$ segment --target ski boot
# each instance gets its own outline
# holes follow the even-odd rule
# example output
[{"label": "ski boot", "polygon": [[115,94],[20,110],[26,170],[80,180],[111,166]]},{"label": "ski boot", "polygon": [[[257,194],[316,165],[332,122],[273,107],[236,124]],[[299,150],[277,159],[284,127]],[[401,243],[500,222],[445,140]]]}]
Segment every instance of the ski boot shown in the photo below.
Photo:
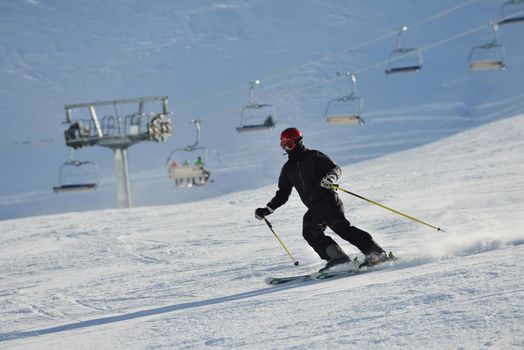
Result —
[{"label": "ski boot", "polygon": [[332,269],[336,266],[343,265],[347,263],[351,262],[351,258],[342,250],[338,244],[335,243],[330,245],[326,248],[326,255],[325,259],[328,260],[327,264],[323,268],[318,271],[320,272],[325,272]]},{"label": "ski boot", "polygon": [[396,259],[391,252],[388,255],[385,251],[381,251],[379,252],[374,252],[367,255],[366,256],[364,262],[362,262],[359,266],[359,268],[367,267],[371,267],[379,264],[389,260],[396,260]]},{"label": "ski boot", "polygon": [[351,262],[351,259],[348,257],[343,257],[345,258],[341,258],[329,260],[325,266],[318,271],[321,272],[326,272],[333,269],[338,266],[346,264]]}]

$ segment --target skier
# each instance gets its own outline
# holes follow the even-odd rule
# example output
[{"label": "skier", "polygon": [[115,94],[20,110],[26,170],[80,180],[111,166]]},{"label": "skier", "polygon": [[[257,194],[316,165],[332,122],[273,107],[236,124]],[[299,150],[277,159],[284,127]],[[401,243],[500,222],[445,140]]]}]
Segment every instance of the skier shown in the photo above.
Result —
[{"label": "skier", "polygon": [[[178,165],[176,161],[172,161],[170,165],[170,174],[175,175],[177,170],[176,170]],[[175,177],[175,184],[177,187],[180,186],[180,179]]]},{"label": "skier", "polygon": [[204,166],[205,165],[203,160],[201,156],[198,156],[196,161],[195,161],[194,165],[199,168],[203,168]]},{"label": "skier", "polygon": [[302,201],[308,209],[303,218],[303,236],[308,243],[323,260],[327,260],[327,264],[321,271],[328,270],[335,266],[350,262],[350,258],[332,238],[324,234],[325,230],[329,227],[342,238],[357,247],[366,257],[363,266],[371,266],[379,263],[387,259],[387,254],[373,239],[370,234],[350,224],[344,214],[343,204],[333,187],[341,174],[341,169],[327,156],[320,151],[307,149],[303,143],[303,135],[299,129],[292,127],[284,130],[281,134],[280,145],[288,153],[288,159],[282,168],[278,182],[278,189],[274,197],[268,202],[266,207],[255,209],[255,217],[260,220],[287,202],[294,186]]}]

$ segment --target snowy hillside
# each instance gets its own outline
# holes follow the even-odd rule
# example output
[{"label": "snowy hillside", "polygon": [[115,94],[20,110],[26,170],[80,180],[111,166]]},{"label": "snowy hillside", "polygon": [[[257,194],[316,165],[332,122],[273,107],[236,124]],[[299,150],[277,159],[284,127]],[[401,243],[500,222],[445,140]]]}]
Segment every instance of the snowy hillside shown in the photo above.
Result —
[{"label": "snowy hillside", "polygon": [[[502,1],[486,0],[433,0],[269,1],[253,0],[143,1],[67,0],[51,1],[27,0],[23,1],[0,1],[0,134],[0,219],[115,207],[115,172],[112,152],[96,147],[76,151],[75,158],[97,162],[101,185],[92,193],[55,195],[51,189],[58,184],[59,167],[68,159],[63,137],[65,104],[156,95],[169,95],[174,127],[173,135],[165,144],[145,143],[131,148],[129,155],[134,203],[137,207],[188,202],[261,187],[274,183],[283,160],[277,143],[279,131],[290,125],[298,126],[307,134],[310,146],[324,150],[343,166],[419,146],[488,122],[524,113],[524,50],[521,24],[502,26],[499,39],[506,49],[506,71],[470,73],[467,66],[467,57],[472,47],[490,42],[492,35],[489,23],[499,18]],[[166,159],[171,150],[192,144],[194,131],[188,121],[195,118],[202,119],[202,145],[209,149],[208,165],[214,182],[205,188],[177,191],[166,175]],[[357,92],[364,100],[363,117],[367,124],[360,127],[330,127],[324,121],[324,111],[329,100],[349,93],[350,83],[335,74],[348,71],[357,73]],[[248,82],[256,79],[263,81],[255,94],[260,101],[273,104],[277,111],[277,127],[272,131],[256,134],[238,134],[235,129],[239,125],[241,108],[248,102]],[[385,76],[387,59],[394,48],[397,30],[402,26],[409,27],[402,37],[402,44],[422,50],[424,61],[421,73],[399,76]],[[181,159],[192,155],[180,154]]]},{"label": "snowy hillside", "polygon": [[[476,128],[425,146],[345,167],[341,186],[444,228],[446,233],[435,231],[362,201],[342,194],[350,221],[370,231],[381,244],[403,258],[392,266],[379,267],[376,271],[343,279],[269,287],[262,280],[269,275],[287,275],[319,269],[321,262],[303,240],[299,231],[304,208],[296,195],[269,218],[301,265],[296,268],[265,226],[253,218],[253,209],[273,196],[274,186],[225,195],[213,199],[169,206],[63,214],[2,221],[0,227],[0,347],[8,349],[200,349],[204,348],[243,349],[336,349],[361,348],[385,349],[410,348],[441,349],[523,349],[524,310],[522,280],[524,241],[522,214],[524,207],[524,115]],[[344,245],[344,249],[354,254],[352,247]]]}]

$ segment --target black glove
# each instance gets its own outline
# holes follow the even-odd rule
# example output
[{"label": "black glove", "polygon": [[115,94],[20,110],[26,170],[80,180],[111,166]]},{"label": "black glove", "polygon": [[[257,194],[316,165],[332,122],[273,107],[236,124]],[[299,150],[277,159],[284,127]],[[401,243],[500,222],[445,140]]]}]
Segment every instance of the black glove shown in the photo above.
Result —
[{"label": "black glove", "polygon": [[257,218],[259,220],[263,220],[265,216],[266,216],[272,213],[273,211],[274,210],[270,208],[266,206],[267,207],[261,208],[257,208],[255,211],[255,218]]}]

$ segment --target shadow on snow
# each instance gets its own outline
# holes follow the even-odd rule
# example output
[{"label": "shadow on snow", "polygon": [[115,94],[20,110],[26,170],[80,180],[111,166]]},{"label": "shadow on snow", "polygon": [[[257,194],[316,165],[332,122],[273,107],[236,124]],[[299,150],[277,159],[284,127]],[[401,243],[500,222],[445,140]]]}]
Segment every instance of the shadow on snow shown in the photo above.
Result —
[{"label": "shadow on snow", "polygon": [[311,283],[306,284],[295,284],[283,286],[271,286],[266,288],[258,289],[246,292],[204,300],[171,305],[114,316],[105,317],[78,322],[58,326],[27,331],[16,331],[5,333],[0,333],[0,342],[18,339],[22,338],[39,336],[49,334],[54,334],[74,330],[114,323],[151,316],[165,314],[178,311],[225,303],[252,298],[263,295],[270,294],[307,285],[311,285]]}]

